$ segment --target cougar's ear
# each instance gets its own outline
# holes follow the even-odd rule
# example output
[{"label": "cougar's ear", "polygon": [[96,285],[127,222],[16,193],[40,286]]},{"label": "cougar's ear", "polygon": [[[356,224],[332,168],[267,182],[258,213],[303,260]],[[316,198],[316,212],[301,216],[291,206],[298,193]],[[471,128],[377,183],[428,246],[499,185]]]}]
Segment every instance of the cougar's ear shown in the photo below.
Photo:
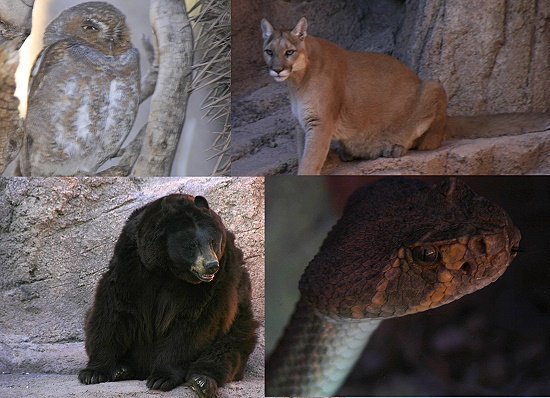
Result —
[{"label": "cougar's ear", "polygon": [[307,35],[307,21],[305,17],[302,17],[294,28],[291,33],[297,37],[301,40],[305,39]]},{"label": "cougar's ear", "polygon": [[273,26],[272,26],[268,20],[264,18],[261,22],[262,34],[264,40],[267,40],[272,34],[274,30]]}]

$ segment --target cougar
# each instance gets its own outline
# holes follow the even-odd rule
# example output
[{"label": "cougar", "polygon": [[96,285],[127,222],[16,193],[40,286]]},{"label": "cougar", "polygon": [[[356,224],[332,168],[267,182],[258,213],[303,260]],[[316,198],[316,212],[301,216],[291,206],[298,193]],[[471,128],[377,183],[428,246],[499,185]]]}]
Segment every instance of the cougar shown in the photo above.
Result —
[{"label": "cougar", "polygon": [[429,150],[438,148],[445,138],[476,138],[518,134],[529,131],[542,131],[550,127],[550,114],[507,114],[466,117],[447,117],[447,99],[445,91],[439,83],[433,80],[422,81],[407,65],[392,57],[384,54],[371,52],[357,52],[346,50],[333,43],[307,34],[307,19],[301,18],[293,30],[277,30],[264,18],[261,23],[264,42],[264,58],[269,68],[269,74],[278,82],[287,81],[293,113],[304,131],[297,134],[299,162],[298,174],[320,174],[333,138],[339,142],[339,154],[342,160],[347,161],[355,158],[372,159],[380,157],[401,157],[410,149]]}]

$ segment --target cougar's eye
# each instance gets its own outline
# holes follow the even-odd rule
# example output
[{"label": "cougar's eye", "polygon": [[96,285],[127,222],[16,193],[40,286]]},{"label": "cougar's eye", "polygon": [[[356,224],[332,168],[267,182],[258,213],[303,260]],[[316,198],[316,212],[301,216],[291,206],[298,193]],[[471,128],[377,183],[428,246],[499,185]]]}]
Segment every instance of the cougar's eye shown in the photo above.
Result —
[{"label": "cougar's eye", "polygon": [[269,49],[266,49],[265,52],[267,55],[271,56],[273,55],[273,51]]},{"label": "cougar's eye", "polygon": [[431,264],[435,262],[438,258],[439,253],[435,247],[431,246],[414,246],[411,251],[413,259],[418,262],[427,264]]},{"label": "cougar's eye", "polygon": [[285,53],[286,56],[292,56],[295,52],[295,50],[287,50]]}]

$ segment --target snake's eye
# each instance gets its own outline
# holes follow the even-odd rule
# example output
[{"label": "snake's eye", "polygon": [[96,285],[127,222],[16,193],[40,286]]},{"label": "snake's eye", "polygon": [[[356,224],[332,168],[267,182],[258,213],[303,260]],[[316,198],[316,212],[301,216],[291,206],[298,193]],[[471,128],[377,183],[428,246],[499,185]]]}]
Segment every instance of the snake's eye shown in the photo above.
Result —
[{"label": "snake's eye", "polygon": [[438,251],[435,247],[431,246],[414,246],[411,251],[413,259],[418,262],[426,264],[433,264],[438,258]]}]

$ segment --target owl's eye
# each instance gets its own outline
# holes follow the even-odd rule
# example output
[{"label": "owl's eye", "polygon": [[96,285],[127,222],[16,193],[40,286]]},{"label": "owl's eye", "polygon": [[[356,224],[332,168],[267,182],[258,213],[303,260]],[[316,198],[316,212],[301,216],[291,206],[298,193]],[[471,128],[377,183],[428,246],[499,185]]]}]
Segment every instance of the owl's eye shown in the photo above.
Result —
[{"label": "owl's eye", "polygon": [[91,25],[82,25],[82,29],[84,30],[95,31],[99,30],[98,27]]},{"label": "owl's eye", "polygon": [[84,19],[81,26],[82,29],[88,31],[98,31],[99,29],[99,24],[95,21],[91,19]]}]

